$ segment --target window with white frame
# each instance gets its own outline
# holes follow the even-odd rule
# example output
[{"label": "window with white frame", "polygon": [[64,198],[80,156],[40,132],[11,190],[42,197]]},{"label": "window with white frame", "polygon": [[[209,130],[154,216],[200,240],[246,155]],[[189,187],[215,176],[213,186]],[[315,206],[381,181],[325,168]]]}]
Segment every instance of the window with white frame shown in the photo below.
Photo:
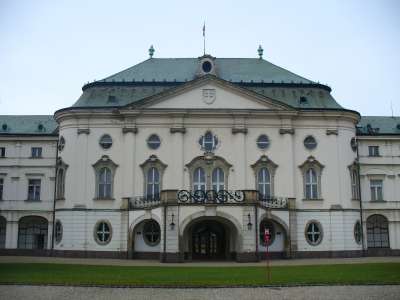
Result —
[{"label": "window with white frame", "polygon": [[56,186],[56,199],[64,199],[65,193],[65,183],[66,171],[68,167],[68,165],[64,163],[60,157],[59,157],[57,161],[57,167]]},{"label": "window with white frame", "polygon": [[319,244],[322,240],[323,235],[322,232],[322,227],[320,223],[316,221],[311,221],[306,225],[305,236],[307,241],[310,245],[315,246]]},{"label": "window with white frame", "polygon": [[359,199],[359,185],[358,172],[356,169],[352,169],[354,170],[351,170],[351,181],[352,195],[352,199]]},{"label": "window with white frame", "polygon": [[256,183],[255,187],[259,193],[259,197],[263,200],[267,200],[274,196],[274,180],[275,172],[278,166],[265,155],[262,155],[258,161],[250,166],[253,168],[255,176],[255,183]]},{"label": "window with white frame", "polygon": [[191,186],[193,191],[205,191],[212,190],[218,193],[219,192],[227,189],[227,184],[229,172],[231,165],[222,158],[217,156],[211,155],[205,155],[194,158],[190,163],[186,165],[189,171],[190,177]]},{"label": "window with white frame", "polygon": [[216,148],[218,144],[218,140],[216,136],[210,131],[208,131],[199,139],[199,143],[200,145],[202,150],[206,152],[213,152]]},{"label": "window with white frame", "polygon": [[195,191],[202,190],[200,191],[205,191],[206,189],[206,179],[204,169],[200,167],[199,167],[194,170],[193,179],[193,190]]},{"label": "window with white frame", "polygon": [[304,196],[306,200],[317,199],[321,199],[321,181],[322,171],[324,166],[320,163],[311,155],[301,166],[299,166],[302,171],[303,175],[304,189]]},{"label": "window with white frame", "polygon": [[0,158],[4,158],[6,155],[6,148],[4,147],[0,147]]},{"label": "window with white frame", "polygon": [[34,158],[41,158],[42,156],[42,147],[32,147],[31,150],[31,157]]},{"label": "window with white frame", "polygon": [[374,180],[370,180],[371,199],[371,201],[382,201],[383,199],[383,180],[382,180],[372,179]]},{"label": "window with white frame", "polygon": [[163,163],[158,159],[156,155],[151,155],[145,162],[140,165],[143,171],[144,179],[144,195],[147,200],[160,200],[160,195],[162,188],[162,181],[163,175],[167,165]]},{"label": "window with white frame", "polygon": [[258,173],[258,190],[260,193],[263,199],[267,199],[271,197],[271,178],[270,173],[267,168],[261,168]]},{"label": "window with white frame", "polygon": [[146,196],[147,200],[159,200],[160,194],[160,175],[158,169],[154,167],[152,167],[148,170],[147,175],[147,183]]},{"label": "window with white frame", "polygon": [[370,146],[368,147],[369,151],[369,156],[373,157],[377,157],[380,156],[379,150],[379,146]]},{"label": "window with white frame", "polygon": [[221,191],[219,190],[224,190],[224,185],[225,187],[224,180],[225,182],[224,175],[225,177],[224,172],[221,168],[217,167],[219,168],[215,168],[212,173],[212,189],[217,192]]},{"label": "window with white frame", "polygon": [[161,232],[159,224],[155,221],[153,220],[149,220],[145,222],[143,226],[143,238],[147,245],[151,246],[155,246],[160,243]]},{"label": "window with white frame", "polygon": [[55,232],[55,241],[57,244],[61,242],[63,233],[63,229],[62,224],[60,220],[56,220],[54,232]]},{"label": "window with white frame", "polygon": [[96,184],[95,195],[95,199],[113,199],[113,192],[114,178],[117,166],[107,155],[103,155],[93,166],[95,172]]},{"label": "window with white frame", "polygon": [[33,201],[40,201],[41,185],[41,179],[29,179],[28,182],[28,200]]},{"label": "window with white frame", "polygon": [[111,193],[112,189],[112,185],[111,178],[112,177],[110,168],[104,167],[103,168],[99,170],[98,194],[98,198],[111,198],[112,194]]},{"label": "window with white frame", "polygon": [[96,242],[101,245],[103,245],[107,244],[111,241],[112,235],[112,229],[111,225],[108,221],[102,220],[98,222],[97,223],[95,227],[95,234],[94,234]]},{"label": "window with white frame", "polygon": [[318,197],[318,184],[316,171],[312,168],[310,168],[306,171],[305,176],[306,176],[305,183],[306,192],[305,195],[306,199],[317,199]]}]

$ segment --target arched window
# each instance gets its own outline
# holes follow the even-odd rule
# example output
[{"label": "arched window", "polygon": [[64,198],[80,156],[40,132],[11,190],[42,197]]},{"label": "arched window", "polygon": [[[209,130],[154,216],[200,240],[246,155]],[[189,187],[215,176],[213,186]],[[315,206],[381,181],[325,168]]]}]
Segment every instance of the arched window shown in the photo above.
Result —
[{"label": "arched window", "polygon": [[111,198],[112,194],[111,191],[112,187],[111,176],[111,171],[108,167],[104,167],[100,169],[99,174],[98,198]]},{"label": "arched window", "polygon": [[206,189],[206,181],[204,169],[200,167],[199,167],[194,170],[193,179],[193,190],[195,191],[200,190],[205,191]]},{"label": "arched window", "polygon": [[47,248],[48,230],[48,221],[42,217],[34,216],[28,216],[20,219],[18,226],[18,249],[43,249]]},{"label": "arched window", "polygon": [[62,199],[64,198],[65,184],[65,172],[64,168],[59,168],[57,172],[57,178],[56,176],[57,181],[56,188],[56,199]]},{"label": "arched window", "polygon": [[321,181],[322,171],[324,166],[316,160],[313,156],[309,156],[305,162],[298,167],[301,169],[303,175],[304,193],[304,199],[322,199],[321,192]]},{"label": "arched window", "polygon": [[311,168],[307,170],[305,175],[306,177],[306,183],[305,181],[306,189],[306,199],[317,199],[318,197],[318,187],[317,176],[316,171],[312,168]]},{"label": "arched window", "polygon": [[271,197],[271,177],[269,172],[267,168],[261,168],[258,173],[258,190],[260,193],[263,199],[266,199]]},{"label": "arched window", "polygon": [[152,167],[148,170],[147,175],[147,181],[146,198],[149,200],[157,200],[159,199],[160,191],[160,179],[159,170],[154,167]]},{"label": "arched window", "polygon": [[220,168],[215,168],[212,173],[212,187],[214,191],[219,192],[220,190],[224,190],[224,173],[222,169]]},{"label": "arched window", "polygon": [[95,171],[96,181],[95,199],[113,199],[113,185],[116,168],[118,167],[108,156],[104,155],[93,165]]},{"label": "arched window", "polygon": [[359,195],[358,178],[358,174],[357,170],[352,170],[351,174],[351,178],[352,194],[352,198],[355,199],[359,199]]},{"label": "arched window", "polygon": [[388,221],[384,216],[380,215],[371,215],[367,220],[367,238],[368,248],[389,248],[389,234]]}]

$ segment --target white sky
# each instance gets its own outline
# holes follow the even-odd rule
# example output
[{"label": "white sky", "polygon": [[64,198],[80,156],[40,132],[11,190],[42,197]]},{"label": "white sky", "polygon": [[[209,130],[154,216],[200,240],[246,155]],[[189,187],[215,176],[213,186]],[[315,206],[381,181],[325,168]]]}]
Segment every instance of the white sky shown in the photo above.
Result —
[{"label": "white sky", "polygon": [[82,85],[89,81],[98,80],[147,59],[149,46],[153,44],[156,50],[155,57],[197,57],[202,55],[202,25],[206,20],[207,53],[217,57],[256,57],[259,43],[264,47],[264,58],[271,62],[312,80],[327,84],[333,88],[333,95],[342,106],[356,110],[365,115],[391,115],[391,101],[395,115],[400,115],[400,98],[397,88],[400,84],[400,1],[394,0],[278,1],[274,0],[254,1],[173,1],[108,1],[0,0],[0,114],[53,114],[55,110],[72,105],[80,95]]}]

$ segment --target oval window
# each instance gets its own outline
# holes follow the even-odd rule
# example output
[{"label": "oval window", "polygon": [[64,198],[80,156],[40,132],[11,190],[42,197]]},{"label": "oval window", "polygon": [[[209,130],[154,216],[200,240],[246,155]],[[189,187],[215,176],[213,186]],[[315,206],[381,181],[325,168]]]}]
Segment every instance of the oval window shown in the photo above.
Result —
[{"label": "oval window", "polygon": [[58,147],[58,149],[60,152],[64,149],[65,145],[65,140],[63,136],[61,136],[59,140]]},{"label": "oval window", "polygon": [[109,149],[112,145],[112,139],[110,135],[106,134],[104,134],[101,138],[99,143],[100,145],[103,149]]},{"label": "oval window", "polygon": [[209,73],[212,69],[212,65],[209,61],[205,61],[204,63],[203,61],[202,68],[205,73]]},{"label": "oval window", "polygon": [[361,244],[362,238],[362,230],[360,221],[357,221],[354,226],[354,237],[357,244]]},{"label": "oval window", "polygon": [[155,150],[159,148],[161,144],[161,142],[159,136],[155,134],[153,134],[148,138],[147,143],[148,147],[151,149]]},{"label": "oval window", "polygon": [[306,239],[309,244],[315,246],[319,244],[322,240],[322,229],[321,224],[315,221],[312,221],[308,223],[306,227],[305,234]]},{"label": "oval window", "polygon": [[63,230],[61,222],[58,219],[55,224],[55,241],[57,244],[61,242],[62,238]]},{"label": "oval window", "polygon": [[268,148],[270,143],[269,140],[268,136],[264,134],[263,134],[259,136],[257,140],[257,146],[259,149],[264,150]]},{"label": "oval window", "polygon": [[317,147],[317,143],[314,137],[312,136],[307,136],[304,141],[304,145],[306,149],[311,150],[315,149]]},{"label": "oval window", "polygon": [[98,244],[104,245],[110,242],[112,234],[111,224],[109,222],[105,221],[100,221],[96,224],[95,231],[95,240],[96,240]]},{"label": "oval window", "polygon": [[143,228],[143,236],[144,240],[148,245],[153,246],[157,245],[159,243],[160,239],[160,228],[159,224],[155,221],[154,220],[150,220],[150,221],[145,222]]}]

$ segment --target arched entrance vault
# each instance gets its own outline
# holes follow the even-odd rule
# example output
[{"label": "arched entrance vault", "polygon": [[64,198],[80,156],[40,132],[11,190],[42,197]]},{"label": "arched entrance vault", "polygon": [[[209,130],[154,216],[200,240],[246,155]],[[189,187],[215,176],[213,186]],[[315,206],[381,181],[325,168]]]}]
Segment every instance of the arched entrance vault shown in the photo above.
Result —
[{"label": "arched entrance vault", "polygon": [[241,244],[242,240],[241,235],[241,228],[240,224],[235,218],[228,214],[219,212],[212,216],[205,215],[205,212],[199,212],[184,219],[180,227],[180,252],[184,254],[185,260],[231,260],[235,259],[237,253],[241,251]]},{"label": "arched entrance vault", "polygon": [[263,228],[268,228],[270,232],[270,241],[268,245],[268,250],[270,253],[269,255],[275,258],[280,258],[289,256],[290,252],[290,241],[289,228],[285,221],[277,216],[270,213],[264,213],[259,216],[258,223],[258,231],[259,235],[258,240],[258,250],[260,254],[260,259],[265,259],[266,246],[263,240],[264,237]]}]

